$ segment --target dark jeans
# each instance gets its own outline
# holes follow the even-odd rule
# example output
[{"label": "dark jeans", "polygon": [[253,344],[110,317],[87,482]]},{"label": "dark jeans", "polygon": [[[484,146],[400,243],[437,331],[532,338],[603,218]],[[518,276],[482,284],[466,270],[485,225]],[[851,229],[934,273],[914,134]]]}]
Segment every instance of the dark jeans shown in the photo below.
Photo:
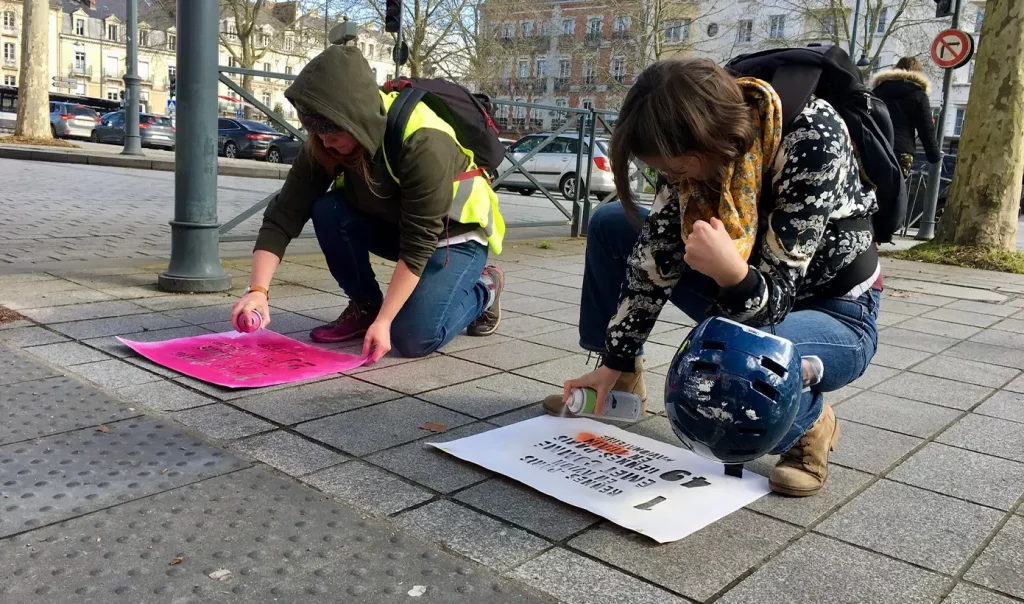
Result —
[{"label": "dark jeans", "polygon": [[[475,241],[436,249],[428,262],[415,289],[392,323],[391,334],[393,350],[406,357],[419,357],[432,353],[445,345],[483,313],[488,298],[487,288],[479,281],[487,258],[487,248]],[[353,301],[379,305],[384,298],[370,263],[370,253],[391,261],[398,261],[400,236],[397,224],[388,223],[359,211],[350,204],[341,190],[327,194],[316,201],[312,209],[312,219],[318,241],[326,259],[330,272],[346,295]]]},{"label": "dark jeans", "polygon": [[[823,380],[810,391],[803,393],[798,414],[790,430],[772,453],[786,452],[817,420],[823,409],[823,393],[840,389],[861,376],[866,369],[877,347],[877,319],[879,311],[879,291],[870,291],[855,299],[836,298],[799,305],[774,329],[776,334],[793,342],[800,356],[819,356],[824,366]],[[627,260],[638,238],[638,233],[628,221],[620,204],[616,203],[600,208],[591,218],[587,238],[586,261],[580,317],[580,344],[585,350],[604,353],[606,327],[617,309],[621,286],[625,279]],[[711,303],[707,293],[713,284],[709,278],[692,271],[674,289],[671,301],[694,321],[704,321]]]}]

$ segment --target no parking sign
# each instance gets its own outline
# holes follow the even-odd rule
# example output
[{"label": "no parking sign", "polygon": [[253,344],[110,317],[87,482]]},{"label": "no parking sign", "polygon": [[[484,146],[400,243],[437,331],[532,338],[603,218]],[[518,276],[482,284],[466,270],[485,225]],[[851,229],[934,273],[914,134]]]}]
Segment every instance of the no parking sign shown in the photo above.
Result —
[{"label": "no parking sign", "polygon": [[971,35],[961,30],[953,29],[948,29],[939,33],[932,44],[931,55],[934,62],[944,69],[956,69],[968,63],[974,55],[975,43]]}]

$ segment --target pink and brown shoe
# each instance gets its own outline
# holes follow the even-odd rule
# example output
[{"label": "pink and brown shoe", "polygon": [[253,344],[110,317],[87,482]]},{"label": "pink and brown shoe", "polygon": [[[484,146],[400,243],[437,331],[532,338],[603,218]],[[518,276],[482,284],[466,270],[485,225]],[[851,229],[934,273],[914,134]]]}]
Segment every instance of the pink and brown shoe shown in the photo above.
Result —
[{"label": "pink and brown shoe", "polygon": [[380,309],[380,305],[361,304],[351,300],[349,304],[334,322],[313,329],[310,333],[310,339],[315,342],[326,344],[344,342],[358,338],[363,336],[376,319]]}]

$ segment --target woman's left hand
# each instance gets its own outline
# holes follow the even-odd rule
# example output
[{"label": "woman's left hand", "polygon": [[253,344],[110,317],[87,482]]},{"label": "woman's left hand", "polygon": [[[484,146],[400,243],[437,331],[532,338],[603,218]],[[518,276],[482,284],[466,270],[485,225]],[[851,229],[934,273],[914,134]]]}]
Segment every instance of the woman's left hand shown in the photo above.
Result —
[{"label": "woman's left hand", "polygon": [[365,334],[363,348],[363,357],[368,356],[372,350],[371,364],[376,363],[391,350],[391,342],[390,335],[391,323],[377,319],[370,327]]},{"label": "woman's left hand", "polygon": [[712,218],[710,223],[703,221],[695,221],[692,232],[686,242],[684,260],[688,266],[713,279],[722,288],[732,287],[743,281],[749,270],[722,222],[716,218]]}]

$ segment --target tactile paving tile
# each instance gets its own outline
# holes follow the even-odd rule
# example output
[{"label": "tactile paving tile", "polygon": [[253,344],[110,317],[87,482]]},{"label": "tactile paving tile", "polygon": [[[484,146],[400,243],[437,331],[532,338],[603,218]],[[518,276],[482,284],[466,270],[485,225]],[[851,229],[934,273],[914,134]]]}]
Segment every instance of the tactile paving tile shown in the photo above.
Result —
[{"label": "tactile paving tile", "polygon": [[61,373],[53,368],[44,364],[33,361],[28,356],[6,348],[0,347],[0,385],[31,381],[61,375]]},{"label": "tactile paving tile", "polygon": [[246,467],[248,463],[202,443],[186,433],[177,425],[153,419],[129,420],[109,424],[110,434],[90,428],[33,441],[0,447],[0,537],[80,515],[118,503],[164,491],[206,478]]},{"label": "tactile paving tile", "polygon": [[0,385],[0,445],[28,440],[136,416],[139,412],[129,410],[128,405],[113,399],[99,390],[67,377],[61,377],[6,385]]},{"label": "tactile paving tile", "polygon": [[[352,603],[411,602],[408,592],[416,586],[426,587],[425,601],[451,603],[526,603],[546,601],[475,563],[465,562],[421,542],[394,533],[386,524],[360,518],[354,511],[290,481],[279,478],[262,468],[250,468],[0,541],[0,601],[24,604],[71,602],[78,604],[156,604],[186,602],[290,603],[295,602]],[[209,574],[222,569],[232,572],[226,581],[211,580]]]}]

